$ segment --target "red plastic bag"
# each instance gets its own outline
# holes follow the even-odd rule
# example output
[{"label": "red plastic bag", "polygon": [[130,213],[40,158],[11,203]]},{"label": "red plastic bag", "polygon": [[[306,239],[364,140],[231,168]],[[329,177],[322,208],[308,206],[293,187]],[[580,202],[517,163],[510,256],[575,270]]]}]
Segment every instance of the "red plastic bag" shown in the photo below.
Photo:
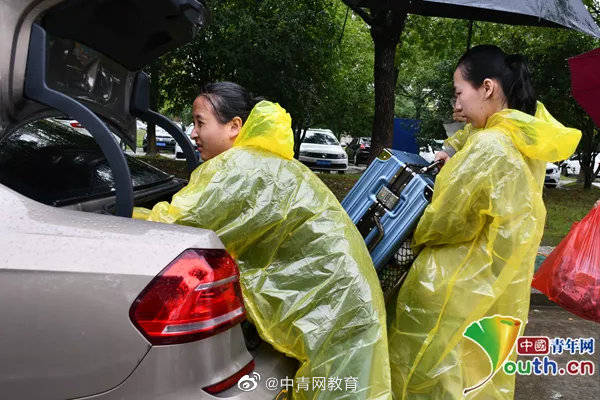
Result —
[{"label": "red plastic bag", "polygon": [[600,322],[600,207],[596,206],[579,222],[574,223],[568,234],[542,264],[533,279],[532,286],[542,292],[551,300],[567,310],[585,319]]}]

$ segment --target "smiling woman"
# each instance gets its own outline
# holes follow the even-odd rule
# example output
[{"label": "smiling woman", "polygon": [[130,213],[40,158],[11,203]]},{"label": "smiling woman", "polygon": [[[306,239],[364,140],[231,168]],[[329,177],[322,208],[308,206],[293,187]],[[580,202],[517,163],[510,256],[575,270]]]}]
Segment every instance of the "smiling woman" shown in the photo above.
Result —
[{"label": "smiling woman", "polygon": [[193,106],[194,127],[190,136],[195,142],[203,160],[208,160],[233,147],[239,133],[251,110],[263,98],[253,98],[242,86],[229,82],[220,82],[207,85],[194,101]]}]

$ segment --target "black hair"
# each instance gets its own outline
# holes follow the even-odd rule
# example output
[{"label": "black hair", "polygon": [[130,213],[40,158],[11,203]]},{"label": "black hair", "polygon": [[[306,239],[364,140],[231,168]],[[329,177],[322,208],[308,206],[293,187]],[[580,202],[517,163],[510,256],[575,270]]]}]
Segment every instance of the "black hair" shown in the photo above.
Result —
[{"label": "black hair", "polygon": [[461,67],[463,78],[471,83],[474,87],[479,88],[487,78],[498,80],[506,97],[510,108],[522,111],[531,115],[535,115],[536,105],[536,96],[531,81],[531,75],[525,58],[518,54],[506,55],[499,47],[492,45],[479,45],[468,50],[459,60],[457,67]]},{"label": "black hair", "polygon": [[235,83],[227,81],[211,83],[205,85],[198,96],[204,97],[212,106],[218,121],[223,124],[227,123],[237,116],[240,117],[244,124],[254,106],[265,98],[259,97],[254,97],[243,87]]}]

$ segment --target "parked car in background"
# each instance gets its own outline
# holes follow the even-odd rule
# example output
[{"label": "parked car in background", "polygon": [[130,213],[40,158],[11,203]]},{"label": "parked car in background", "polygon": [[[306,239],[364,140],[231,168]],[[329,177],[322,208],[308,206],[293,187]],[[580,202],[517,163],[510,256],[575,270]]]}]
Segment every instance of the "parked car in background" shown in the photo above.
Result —
[{"label": "parked car in background", "polygon": [[438,140],[436,139],[425,145],[419,148],[419,155],[423,158],[429,163],[433,163],[435,159],[435,153],[442,150],[443,140]]},{"label": "parked car in background", "polygon": [[580,164],[578,160],[576,155],[572,157],[571,158],[561,162],[559,166],[563,175],[566,176],[575,175],[579,175],[580,171]]},{"label": "parked car in background", "polygon": [[91,136],[85,128],[77,121],[69,118],[56,116],[58,117],[52,117],[52,120],[56,122],[69,127],[81,133],[89,134]]},{"label": "parked car in background", "polygon": [[299,160],[313,170],[328,171],[337,171],[344,174],[348,166],[348,157],[346,153],[331,130],[327,129],[308,129],[304,139],[300,146],[299,153]]},{"label": "parked car in background", "polygon": [[[186,128],[185,133],[186,138],[188,138],[194,149],[194,152],[199,163],[202,163],[203,161],[195,143],[191,138],[191,134],[194,127],[194,126],[195,125],[191,124]],[[176,143],[175,150],[175,158],[178,159],[184,159],[185,155],[180,145]]]},{"label": "parked car in background", "polygon": [[[61,124],[70,128],[82,134],[87,136],[92,137],[92,135],[87,129],[83,127],[83,125],[76,120],[71,119],[63,117],[52,117],[51,120]],[[113,136],[115,140],[120,146],[123,151],[127,150],[126,149],[126,144],[118,135],[113,132]]]},{"label": "parked car in background", "polygon": [[[167,151],[172,153],[175,152],[176,142],[174,138],[167,132],[162,128],[156,125],[155,129],[156,145],[158,151]],[[146,133],[143,139],[143,151],[146,152],[148,151],[148,145],[147,138],[148,134]]]},{"label": "parked car in background", "polygon": [[[580,162],[579,160],[579,156],[576,154],[564,161],[560,165],[563,175],[567,176],[572,175],[579,175],[581,170]],[[600,165],[600,153],[596,155],[594,163],[594,171],[596,171]]]},{"label": "parked car in background", "polygon": [[144,130],[144,132],[147,128],[147,124],[144,122],[140,120],[136,120],[136,129],[139,130]]},{"label": "parked car in background", "polygon": [[363,164],[367,162],[369,156],[371,144],[371,137],[360,137],[358,138],[353,138],[351,142],[348,145],[346,149],[349,158],[353,163],[355,165]]},{"label": "parked car in background", "polygon": [[547,163],[546,167],[546,171],[545,182],[546,187],[557,187],[559,183],[560,179],[560,171],[559,166],[553,163]]}]

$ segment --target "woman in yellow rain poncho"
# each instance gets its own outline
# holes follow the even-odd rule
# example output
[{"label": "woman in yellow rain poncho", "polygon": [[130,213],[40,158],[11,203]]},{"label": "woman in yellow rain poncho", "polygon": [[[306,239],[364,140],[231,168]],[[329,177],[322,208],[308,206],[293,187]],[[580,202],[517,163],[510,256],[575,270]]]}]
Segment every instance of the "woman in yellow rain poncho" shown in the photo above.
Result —
[{"label": "woman in yellow rain poncho", "polygon": [[[294,392],[294,398],[327,399],[391,399],[384,302],[377,276],[362,237],[330,190],[304,165],[293,159],[293,136],[290,116],[278,104],[262,101],[255,105],[245,90],[236,84],[224,82],[210,85],[194,102],[193,110],[195,127],[192,135],[205,162],[192,173],[189,184],[174,196],[171,203],[160,202],[150,210],[135,208],[134,217],[163,222],[194,226],[214,230],[239,265],[243,295],[248,317],[255,325],[261,337],[277,349],[301,362],[296,378],[307,377],[310,389]],[[311,377],[341,379],[340,389],[313,390]],[[356,391],[346,392],[346,379],[357,378]]]},{"label": "woman in yellow rain poncho", "polygon": [[[455,155],[449,159],[436,178],[433,198],[416,228],[413,245],[419,253],[399,293],[394,309],[388,310],[390,321],[388,326],[393,393],[399,399],[513,399],[515,377],[501,371],[501,364],[509,353],[516,333],[522,334],[527,319],[534,260],[542,236],[546,213],[542,198],[546,162],[566,159],[573,153],[581,136],[578,130],[566,128],[550,116],[541,103],[536,104],[526,65],[519,56],[507,56],[496,46],[477,46],[466,53],[459,62],[454,77],[456,109],[465,115],[473,130],[463,133]],[[478,342],[463,335],[469,326],[479,332]],[[488,379],[495,372],[493,378],[477,389],[463,393]]]}]

